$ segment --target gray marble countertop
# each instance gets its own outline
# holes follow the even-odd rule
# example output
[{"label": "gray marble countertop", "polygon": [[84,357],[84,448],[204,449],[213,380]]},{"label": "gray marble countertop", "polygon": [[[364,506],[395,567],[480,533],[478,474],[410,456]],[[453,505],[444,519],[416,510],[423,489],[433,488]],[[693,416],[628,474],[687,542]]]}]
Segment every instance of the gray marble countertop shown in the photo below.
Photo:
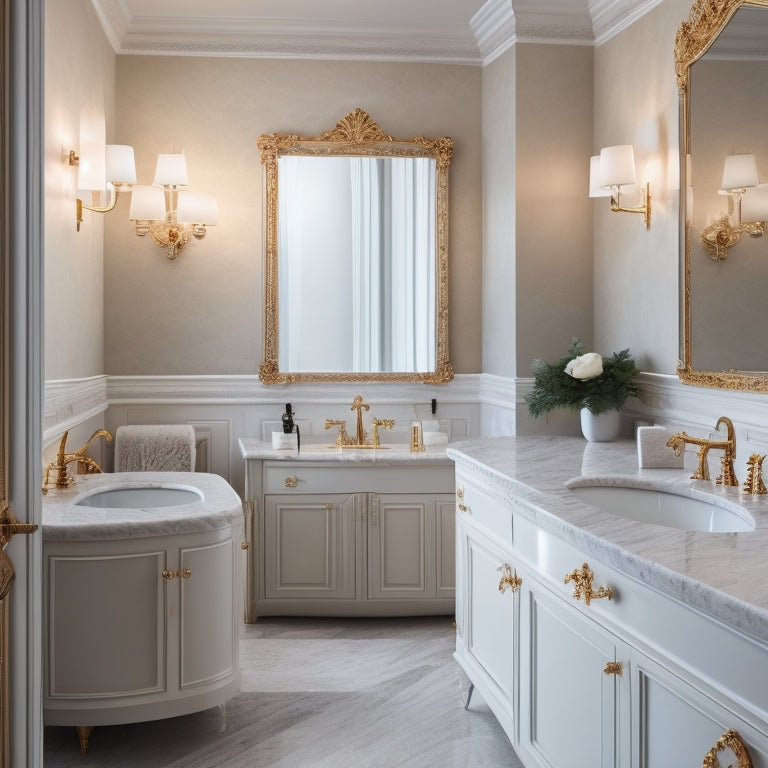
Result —
[{"label": "gray marble countertop", "polygon": [[[87,475],[78,475],[76,486],[66,489],[51,489],[43,496],[42,513],[42,535],[44,541],[64,541],[136,538],[217,530],[233,523],[240,524],[242,520],[242,505],[239,496],[223,478],[215,474],[179,472],[128,472]],[[145,509],[109,508],[78,506],[79,500],[96,492],[119,488],[144,488],[170,487],[182,489],[196,489],[203,494],[203,500],[195,503]]]},{"label": "gray marble countertop", "polygon": [[[458,464],[482,473],[487,482],[487,489],[498,498],[517,503],[517,509],[542,528],[643,583],[763,641],[768,641],[768,496],[745,495],[739,488],[724,488],[711,481],[691,480],[692,469],[638,469],[636,442],[588,443],[581,438],[533,436],[529,437],[476,438],[449,445],[447,455]],[[638,522],[603,512],[575,498],[566,484],[609,485],[665,490],[708,500],[722,507],[735,503],[748,511],[756,523],[753,531],[734,533],[697,532]],[[746,475],[745,461],[736,461],[737,476],[742,483]]]},{"label": "gray marble countertop", "polygon": [[343,463],[373,463],[383,465],[396,465],[420,463],[437,463],[452,464],[451,460],[447,458],[445,445],[437,447],[428,447],[422,452],[411,453],[408,444],[384,444],[385,448],[365,449],[354,448],[336,449],[331,442],[311,443],[302,441],[300,451],[292,450],[274,449],[270,443],[256,438],[240,438],[239,443],[243,459],[290,461],[299,461],[306,462],[313,461]]}]

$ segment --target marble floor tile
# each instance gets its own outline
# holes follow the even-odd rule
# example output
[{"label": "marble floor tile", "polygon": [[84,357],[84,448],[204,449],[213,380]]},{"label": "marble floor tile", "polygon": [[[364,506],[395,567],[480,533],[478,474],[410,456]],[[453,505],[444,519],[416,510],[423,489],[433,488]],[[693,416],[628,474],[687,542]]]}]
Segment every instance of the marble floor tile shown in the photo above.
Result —
[{"label": "marble floor tile", "polygon": [[82,758],[73,728],[45,728],[45,768],[83,767],[106,768],[296,768],[522,768],[503,731],[479,695],[474,694],[469,711],[462,706],[468,683],[452,657],[455,639],[450,616],[399,619],[319,619],[267,618],[241,628],[241,693],[226,704],[226,729],[222,730],[218,709],[167,720],[98,728],[92,732],[90,754]]}]

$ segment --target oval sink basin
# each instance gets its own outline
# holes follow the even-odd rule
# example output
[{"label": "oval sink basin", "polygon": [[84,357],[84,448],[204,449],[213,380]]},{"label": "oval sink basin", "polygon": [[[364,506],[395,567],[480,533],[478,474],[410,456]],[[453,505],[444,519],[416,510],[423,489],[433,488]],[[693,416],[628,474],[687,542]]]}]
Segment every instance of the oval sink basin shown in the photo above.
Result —
[{"label": "oval sink basin", "polygon": [[577,486],[570,489],[573,494],[586,503],[610,514],[642,522],[693,531],[710,532],[741,532],[754,530],[755,522],[746,510],[718,505],[703,500],[659,490],[611,486]]},{"label": "oval sink basin", "polygon": [[202,494],[194,490],[189,489],[166,487],[139,487],[135,488],[117,488],[96,492],[74,503],[79,506],[102,508],[141,509],[177,506],[199,502],[203,500]]}]

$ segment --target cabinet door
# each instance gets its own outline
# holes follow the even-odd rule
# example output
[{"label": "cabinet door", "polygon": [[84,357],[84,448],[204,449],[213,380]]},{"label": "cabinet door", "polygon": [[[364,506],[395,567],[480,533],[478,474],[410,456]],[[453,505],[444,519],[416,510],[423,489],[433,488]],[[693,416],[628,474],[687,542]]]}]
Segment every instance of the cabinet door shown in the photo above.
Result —
[{"label": "cabinet door", "polygon": [[455,599],[456,573],[456,547],[455,500],[453,495],[448,495],[437,498],[436,503],[437,589],[437,598]]},{"label": "cabinet door", "polygon": [[209,684],[232,674],[236,666],[237,657],[234,616],[235,611],[233,586],[236,582],[233,543],[231,539],[209,545],[183,548],[180,553],[180,566],[185,577],[178,579],[181,591],[180,602],[181,649],[179,665],[179,687],[183,689]]},{"label": "cabinet door", "polygon": [[355,517],[361,503],[360,496],[326,495],[306,495],[290,496],[265,496],[265,539],[264,546],[265,598],[318,598],[355,599],[356,548],[355,543]]},{"label": "cabinet door", "polygon": [[[521,662],[524,709],[525,713],[521,739],[523,749],[533,753],[540,764],[557,768],[608,768],[620,764],[617,755],[616,731],[619,723],[618,688],[621,677],[615,672],[606,674],[606,663],[616,661],[616,641],[610,634],[545,588],[531,588],[532,581],[528,579],[522,598],[524,603],[522,622],[525,627]],[[662,760],[658,765],[673,765]]]}]

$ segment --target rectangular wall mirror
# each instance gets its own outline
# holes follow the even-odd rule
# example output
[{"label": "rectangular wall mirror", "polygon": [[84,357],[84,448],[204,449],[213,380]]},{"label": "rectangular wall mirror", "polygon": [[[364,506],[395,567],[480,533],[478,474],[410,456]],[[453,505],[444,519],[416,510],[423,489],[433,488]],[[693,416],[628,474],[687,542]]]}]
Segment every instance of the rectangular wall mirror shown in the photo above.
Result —
[{"label": "rectangular wall mirror", "polygon": [[359,108],[339,121],[334,129],[313,138],[287,133],[262,135],[258,141],[265,169],[265,278],[264,359],[260,367],[260,379],[267,384],[301,381],[421,381],[441,384],[453,378],[448,349],[448,170],[454,146],[449,138],[392,139],[364,111]]}]

